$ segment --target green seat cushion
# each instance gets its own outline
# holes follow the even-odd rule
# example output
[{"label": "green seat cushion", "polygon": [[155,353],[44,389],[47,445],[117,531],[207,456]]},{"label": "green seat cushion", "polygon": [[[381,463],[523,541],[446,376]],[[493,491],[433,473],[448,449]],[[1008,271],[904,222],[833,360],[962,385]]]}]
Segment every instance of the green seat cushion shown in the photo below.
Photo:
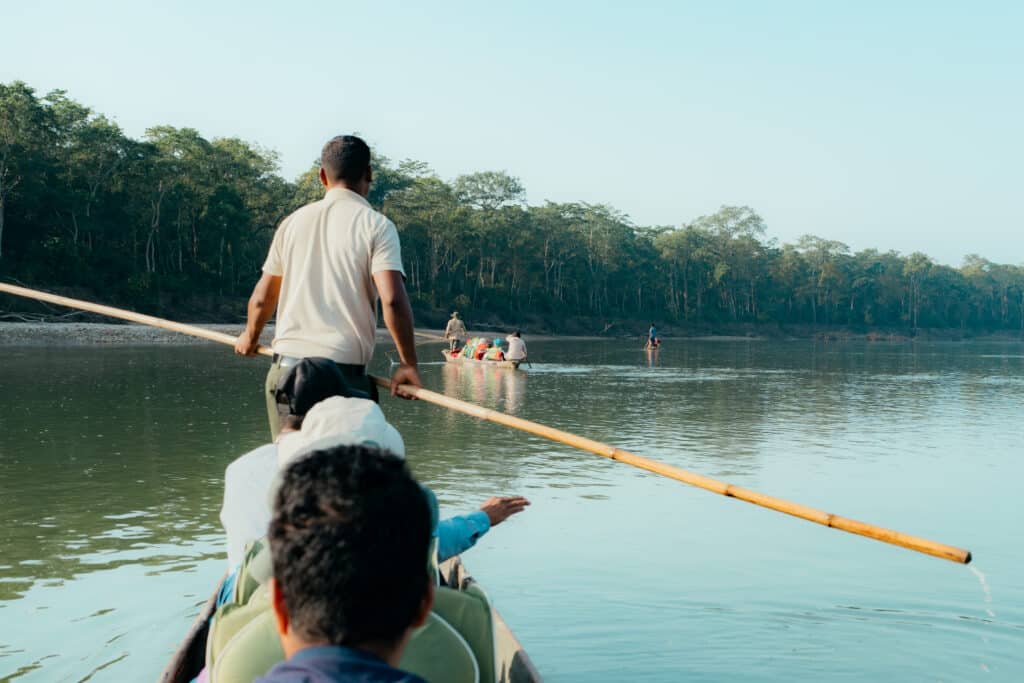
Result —
[{"label": "green seat cushion", "polygon": [[462,636],[471,648],[480,669],[480,680],[489,683],[496,680],[494,645],[494,628],[490,603],[484,591],[476,584],[471,582],[461,591],[441,587],[436,589],[433,612],[440,616]]},{"label": "green seat cushion", "polygon": [[266,537],[252,542],[248,545],[241,565],[238,571],[233,598],[233,602],[242,605],[248,603],[251,596],[273,576],[271,552]]},{"label": "green seat cushion", "polygon": [[206,664],[211,670],[229,641],[247,624],[262,613],[272,613],[269,590],[265,587],[260,587],[253,594],[247,604],[227,603],[218,608],[211,620],[206,646]]},{"label": "green seat cushion", "polygon": [[451,624],[435,613],[431,613],[423,627],[414,632],[399,663],[399,668],[418,675],[430,683],[481,683],[479,666],[470,646]]},{"label": "green seat cushion", "polygon": [[284,653],[277,634],[273,611],[268,608],[250,620],[227,642],[210,672],[210,683],[251,683],[255,679],[263,675],[273,666],[284,659]]}]

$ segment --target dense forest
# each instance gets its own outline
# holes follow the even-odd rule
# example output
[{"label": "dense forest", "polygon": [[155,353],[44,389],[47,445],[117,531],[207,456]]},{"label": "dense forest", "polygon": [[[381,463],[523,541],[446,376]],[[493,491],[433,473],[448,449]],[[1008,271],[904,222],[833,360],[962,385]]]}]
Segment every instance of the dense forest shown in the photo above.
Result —
[{"label": "dense forest", "polygon": [[[473,324],[517,324],[533,330],[635,333],[652,320],[681,332],[789,326],[915,332],[920,329],[1024,332],[1024,266],[1002,265],[968,255],[959,269],[940,264],[925,255],[867,250],[854,253],[843,243],[808,235],[789,245],[766,238],[766,224],[751,207],[729,207],[677,226],[639,226],[611,206],[580,203],[527,204],[521,182],[503,172],[472,173],[445,182],[420,161],[394,163],[377,154],[371,201],[395,222],[400,231],[410,293],[420,323],[441,323],[455,307]],[[275,153],[235,138],[204,139],[195,129],[164,126],[149,129],[142,140],[131,139],[113,122],[57,91],[41,96],[24,83],[0,84],[0,279],[191,320],[242,321],[246,299],[258,275],[276,224],[290,211],[321,196],[315,166],[292,182],[281,177]],[[39,308],[6,296],[0,300],[0,319],[15,319]]]}]

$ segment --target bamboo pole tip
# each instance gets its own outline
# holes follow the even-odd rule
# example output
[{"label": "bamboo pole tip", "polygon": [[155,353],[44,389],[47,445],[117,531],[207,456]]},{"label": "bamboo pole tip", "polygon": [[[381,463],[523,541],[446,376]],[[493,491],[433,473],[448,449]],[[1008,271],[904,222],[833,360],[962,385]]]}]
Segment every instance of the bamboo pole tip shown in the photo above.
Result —
[{"label": "bamboo pole tip", "polygon": [[971,551],[966,551],[965,558],[964,556],[963,563],[965,565],[967,565],[971,563],[973,558],[972,555]]}]

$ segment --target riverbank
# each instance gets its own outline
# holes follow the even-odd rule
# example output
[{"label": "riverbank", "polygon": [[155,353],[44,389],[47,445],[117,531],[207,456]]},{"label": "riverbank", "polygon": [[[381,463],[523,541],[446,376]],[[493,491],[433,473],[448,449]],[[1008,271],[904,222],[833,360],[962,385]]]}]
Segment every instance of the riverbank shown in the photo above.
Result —
[{"label": "riverbank", "polygon": [[[190,345],[215,343],[207,340],[146,325],[112,323],[10,322],[0,322],[0,346],[83,346],[106,345]],[[444,344],[443,330],[431,329],[417,329],[417,344]],[[234,336],[243,330],[245,326],[238,324],[189,323],[201,328]],[[560,340],[573,341],[595,341],[603,338],[593,336],[548,335],[527,335],[528,339],[534,341]],[[391,341],[388,331],[383,328],[377,328],[377,342],[387,343]],[[266,328],[260,341],[268,346],[272,339],[274,329],[272,325]],[[493,331],[470,331],[470,335],[488,337],[500,335]]]},{"label": "riverbank", "polygon": [[[148,326],[132,324],[79,322],[0,322],[0,346],[83,346],[106,345],[185,345],[214,343],[203,339]],[[795,329],[791,333],[775,328],[768,334],[759,334],[749,331],[745,334],[687,334],[674,330],[664,333],[665,340],[680,340],[738,342],[805,339],[831,343],[853,342],[908,343],[915,341],[1021,341],[1020,335],[1008,333],[966,335],[962,333],[954,334],[947,331],[920,331],[916,337],[890,332],[851,332],[847,330]],[[597,341],[613,339],[641,339],[635,335],[576,335],[523,333],[526,341]],[[417,330],[417,344],[443,344],[443,330],[421,328]],[[240,333],[244,326],[240,324],[194,323],[198,327],[234,336]],[[507,331],[487,330],[470,330],[470,336],[505,338]],[[377,340],[385,345],[392,340],[386,329],[377,328]],[[273,336],[273,326],[267,326],[261,341],[268,346]]]}]

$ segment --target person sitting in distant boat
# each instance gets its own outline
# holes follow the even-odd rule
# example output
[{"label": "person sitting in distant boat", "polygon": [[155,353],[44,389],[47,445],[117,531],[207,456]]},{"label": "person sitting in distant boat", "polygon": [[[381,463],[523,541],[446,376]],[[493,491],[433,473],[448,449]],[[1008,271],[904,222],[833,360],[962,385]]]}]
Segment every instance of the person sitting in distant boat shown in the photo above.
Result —
[{"label": "person sitting in distant boat", "polygon": [[491,346],[491,342],[485,339],[481,338],[477,345],[473,356],[475,360],[482,360],[485,356],[487,352],[487,349]]},{"label": "person sitting in distant boat", "polygon": [[360,446],[341,446],[312,453],[287,467],[275,498],[269,537],[274,577],[268,584],[275,625],[286,660],[273,666],[257,683],[426,683],[421,677],[396,668],[414,629],[424,624],[433,604],[435,585],[426,569],[431,539],[431,503],[401,458],[386,451]]},{"label": "person sitting in distant boat", "polygon": [[527,351],[525,343],[521,338],[521,334],[518,329],[512,334],[505,338],[509,345],[505,357],[509,360],[525,361],[527,357]]},{"label": "person sitting in distant boat", "polygon": [[457,311],[451,314],[451,318],[446,327],[444,335],[449,342],[451,352],[457,351],[463,339],[465,339],[467,332],[464,322],[460,319]]},{"label": "person sitting in distant boat", "polygon": [[470,338],[466,343],[460,354],[461,357],[467,359],[472,359],[475,357],[476,349],[479,343],[479,338]]},{"label": "person sitting in distant boat", "polygon": [[484,356],[484,360],[491,361],[504,361],[506,358],[501,346],[502,340],[496,337],[488,348]]}]

